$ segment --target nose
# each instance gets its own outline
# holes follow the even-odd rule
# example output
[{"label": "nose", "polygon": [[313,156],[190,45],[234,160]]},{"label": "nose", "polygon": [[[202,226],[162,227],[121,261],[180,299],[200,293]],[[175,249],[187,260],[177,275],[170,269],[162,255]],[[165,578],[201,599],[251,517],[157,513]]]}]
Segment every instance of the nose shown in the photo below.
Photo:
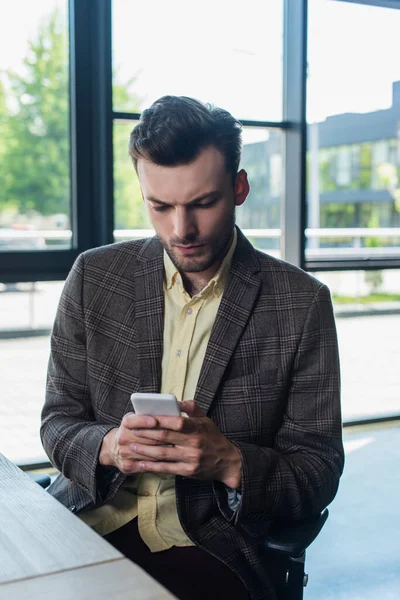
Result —
[{"label": "nose", "polygon": [[196,227],[193,214],[191,214],[191,211],[187,210],[183,207],[175,207],[174,224],[174,233],[176,237],[182,240],[191,238],[196,235]]}]

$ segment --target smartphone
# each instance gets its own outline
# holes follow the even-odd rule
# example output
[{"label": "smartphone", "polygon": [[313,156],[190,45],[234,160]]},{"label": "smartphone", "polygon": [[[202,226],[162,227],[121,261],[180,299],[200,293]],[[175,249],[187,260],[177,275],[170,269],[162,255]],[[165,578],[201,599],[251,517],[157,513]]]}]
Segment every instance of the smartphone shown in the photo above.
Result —
[{"label": "smartphone", "polygon": [[135,413],[139,415],[162,416],[181,416],[181,414],[176,396],[173,394],[147,393],[142,393],[136,392],[131,395],[131,400]]}]

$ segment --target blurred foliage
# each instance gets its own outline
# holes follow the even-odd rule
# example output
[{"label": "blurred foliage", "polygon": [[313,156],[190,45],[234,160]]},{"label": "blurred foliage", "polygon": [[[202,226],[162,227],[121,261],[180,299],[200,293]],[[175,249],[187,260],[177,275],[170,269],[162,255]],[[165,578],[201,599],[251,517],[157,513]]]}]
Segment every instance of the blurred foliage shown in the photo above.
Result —
[{"label": "blurred foliage", "polygon": [[69,157],[69,139],[68,48],[67,35],[63,15],[58,11],[54,11],[46,21],[40,24],[36,38],[28,42],[28,51],[23,63],[23,75],[10,70],[3,73],[5,100],[0,106],[0,119],[5,129],[6,149],[2,157],[3,168],[7,175],[6,180],[2,176],[3,191],[0,208],[10,207],[19,213],[27,213],[33,210],[43,215],[61,213],[68,214],[70,198]]},{"label": "blurred foliage", "polygon": [[114,213],[115,225],[115,229],[151,228],[141,194],[140,185],[131,160],[128,154],[129,137],[135,123],[131,122],[115,122],[113,135],[114,139],[114,186],[115,208]]},{"label": "blurred foliage", "polygon": [[363,296],[346,296],[342,295],[332,294],[332,299],[335,304],[359,304],[357,303],[365,304],[383,302],[400,302],[400,294],[390,293],[374,293],[376,292]]},{"label": "blurred foliage", "polygon": [[365,270],[364,276],[365,282],[369,285],[371,290],[371,294],[377,294],[379,290],[383,283],[383,272],[380,270]]},{"label": "blurred foliage", "polygon": [[[0,72],[0,214],[24,215],[28,217],[33,214],[45,216],[60,214],[70,218],[70,180],[69,97],[69,58],[68,33],[63,12],[57,9],[40,23],[36,36],[28,42],[28,49],[19,73],[10,70]],[[117,228],[148,227],[139,187],[128,152],[129,128],[117,125],[114,129],[115,157],[114,165],[116,205],[115,212],[115,224]],[[138,112],[140,101],[131,90],[135,82],[134,77],[124,85],[117,84],[115,76],[113,90],[115,102],[127,112]]]}]

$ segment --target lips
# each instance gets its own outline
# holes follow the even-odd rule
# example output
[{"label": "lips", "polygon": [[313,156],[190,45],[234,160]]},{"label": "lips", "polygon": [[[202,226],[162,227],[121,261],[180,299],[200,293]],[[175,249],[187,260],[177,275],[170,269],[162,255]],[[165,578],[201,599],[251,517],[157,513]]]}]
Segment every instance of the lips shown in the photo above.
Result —
[{"label": "lips", "polygon": [[195,253],[198,249],[202,247],[202,245],[182,246],[176,245],[176,249],[177,247],[181,253],[186,254],[191,254]]}]

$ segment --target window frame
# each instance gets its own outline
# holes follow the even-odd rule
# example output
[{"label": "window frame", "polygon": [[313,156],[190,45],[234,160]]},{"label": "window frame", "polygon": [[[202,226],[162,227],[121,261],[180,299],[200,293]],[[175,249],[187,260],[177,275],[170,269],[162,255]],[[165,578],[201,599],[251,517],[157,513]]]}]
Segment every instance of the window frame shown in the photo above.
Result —
[{"label": "window frame", "polygon": [[[0,256],[0,281],[6,283],[64,280],[78,255],[88,249],[114,242],[113,122],[138,120],[141,113],[127,113],[112,110],[112,0],[97,2],[90,0],[69,0],[70,80],[70,114],[72,246],[69,250],[2,252]],[[306,260],[305,253],[306,205],[306,160],[307,138],[306,103],[307,55],[307,0],[284,0],[283,41],[283,118],[281,122],[242,120],[243,127],[277,129],[281,131],[284,142],[282,157],[283,176],[281,214],[281,250],[284,259],[308,271],[362,270],[400,268],[400,257],[363,260]],[[400,1],[336,0],[400,9]],[[365,419],[356,423],[369,423],[397,419],[399,415],[385,418]],[[352,426],[354,422],[345,422],[344,426]]]}]

